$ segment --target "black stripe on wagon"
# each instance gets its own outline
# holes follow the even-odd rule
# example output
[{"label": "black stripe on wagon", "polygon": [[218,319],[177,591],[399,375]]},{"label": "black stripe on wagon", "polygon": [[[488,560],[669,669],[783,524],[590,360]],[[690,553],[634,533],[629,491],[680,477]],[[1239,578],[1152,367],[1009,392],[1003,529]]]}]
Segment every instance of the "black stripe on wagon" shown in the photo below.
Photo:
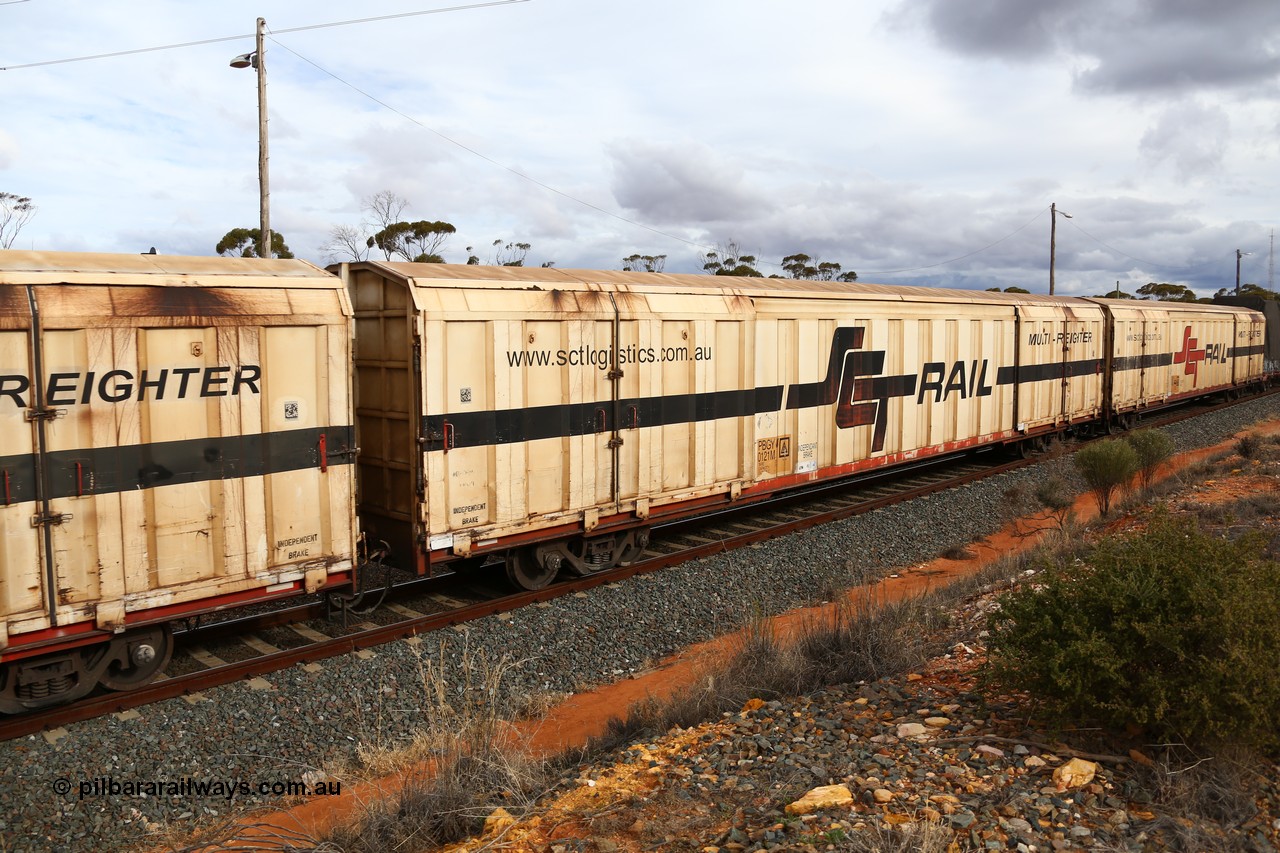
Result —
[{"label": "black stripe on wagon", "polygon": [[740,391],[726,391],[641,398],[621,398],[616,404],[611,400],[563,405],[551,405],[499,411],[462,412],[445,415],[428,415],[421,418],[427,451],[444,449],[447,437],[449,448],[485,446],[576,436],[630,429],[751,416],[764,412],[777,412],[782,406],[783,385]]},{"label": "black stripe on wagon", "polygon": [[1136,356],[1125,356],[1117,357],[1112,360],[1113,371],[1120,372],[1167,366],[1173,364],[1173,355],[1169,353],[1158,353]]},{"label": "black stripe on wagon", "polygon": [[1251,346],[1233,347],[1228,350],[1228,357],[1234,358],[1239,356],[1240,358],[1265,354],[1265,345],[1249,345]]},{"label": "black stripe on wagon", "polygon": [[[259,476],[320,467],[321,438],[323,434],[328,466],[354,463],[354,427],[347,425],[121,446],[49,452],[46,456],[51,499],[120,492],[171,485]],[[10,485],[13,502],[35,500],[35,472],[31,455],[0,457],[0,468],[11,472]]]},{"label": "black stripe on wagon", "polygon": [[0,456],[0,506],[10,505],[36,500],[34,456],[30,454]]},{"label": "black stripe on wagon", "polygon": [[1021,384],[1080,376],[1093,375],[1101,372],[1103,362],[1099,359],[1085,359],[1071,362],[1056,362],[1034,365],[1007,366],[998,368],[996,381],[998,385]]},{"label": "black stripe on wagon", "polygon": [[[825,379],[817,382],[756,388],[751,390],[622,399],[616,403],[610,400],[587,403],[551,405],[512,410],[494,410],[422,416],[421,425],[427,451],[455,448],[497,445],[625,430],[746,416],[780,411],[784,405],[789,411],[830,405],[844,392],[838,383],[852,377],[871,383],[854,401],[873,401],[916,394],[917,375],[875,376],[884,365],[885,352],[845,350],[862,342],[853,329],[837,328],[836,333],[845,337],[833,348]],[[997,385],[1022,384],[1100,374],[1104,364],[1100,358],[997,368]],[[1120,371],[1172,364],[1173,354],[1160,353],[1114,359],[1114,369]],[[1235,348],[1234,357],[1263,352],[1263,346]]]}]

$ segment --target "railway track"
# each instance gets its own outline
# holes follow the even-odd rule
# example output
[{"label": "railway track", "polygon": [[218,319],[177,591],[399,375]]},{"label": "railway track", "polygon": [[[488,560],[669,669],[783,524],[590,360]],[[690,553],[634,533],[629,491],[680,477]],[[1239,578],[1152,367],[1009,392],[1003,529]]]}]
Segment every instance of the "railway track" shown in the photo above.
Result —
[{"label": "railway track", "polygon": [[[466,575],[411,580],[395,585],[377,613],[349,613],[346,626],[324,621],[327,606],[322,600],[176,631],[177,652],[161,678],[134,691],[96,693],[74,703],[16,717],[0,718],[0,740],[12,739],[173,698],[198,694],[214,687],[373,648],[383,644],[518,609],[660,569],[945,490],[1037,462],[1036,457],[1013,459],[991,450],[984,453],[924,461],[913,469],[896,468],[755,504],[712,511],[694,518],[654,526],[651,541],[640,559],[632,564],[557,583],[538,591],[513,593],[499,588],[497,570],[487,580]],[[1225,407],[1226,403],[1163,414],[1141,425],[1162,425]]]}]

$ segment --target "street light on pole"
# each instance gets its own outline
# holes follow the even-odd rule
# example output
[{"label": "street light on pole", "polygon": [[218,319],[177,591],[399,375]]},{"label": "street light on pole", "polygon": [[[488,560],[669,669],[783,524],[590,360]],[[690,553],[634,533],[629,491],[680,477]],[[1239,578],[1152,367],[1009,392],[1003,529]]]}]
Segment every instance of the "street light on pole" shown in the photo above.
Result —
[{"label": "street light on pole", "polygon": [[1235,293],[1236,297],[1240,295],[1241,274],[1241,258],[1244,256],[1251,255],[1251,252],[1242,252],[1239,248],[1236,251],[1236,270]]},{"label": "street light on pole", "polygon": [[1050,253],[1049,276],[1049,295],[1054,295],[1055,279],[1056,233],[1056,226],[1057,216],[1061,215],[1069,219],[1073,217],[1066,212],[1057,210],[1056,203],[1051,203],[1051,232]]},{"label": "street light on pole", "polygon": [[267,119],[266,74],[264,48],[264,36],[265,20],[259,17],[256,26],[256,52],[236,56],[229,65],[234,68],[254,67],[257,72],[259,127],[259,173],[260,195],[260,236],[258,248],[258,257],[267,258],[272,257],[272,234],[270,226],[269,204],[268,141]]}]

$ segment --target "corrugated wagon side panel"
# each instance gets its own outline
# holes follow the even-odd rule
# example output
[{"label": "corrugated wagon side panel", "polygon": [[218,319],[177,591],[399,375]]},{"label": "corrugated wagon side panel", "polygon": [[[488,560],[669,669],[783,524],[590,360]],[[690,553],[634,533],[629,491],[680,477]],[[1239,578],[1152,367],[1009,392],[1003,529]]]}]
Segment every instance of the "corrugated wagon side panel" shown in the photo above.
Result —
[{"label": "corrugated wagon side panel", "polygon": [[[227,506],[237,511],[238,523],[229,523],[224,539],[224,556],[233,567],[231,573],[254,577],[261,576],[269,570],[269,559],[265,483],[262,477],[228,478],[225,487],[228,491]],[[264,417],[261,393],[222,397],[220,417],[231,433],[251,435],[261,431]],[[228,352],[235,364],[261,366],[263,362],[261,327],[235,327],[224,339]]]},{"label": "corrugated wagon side panel", "polygon": [[[30,521],[39,509],[35,499],[35,470],[33,462],[33,427],[23,416],[30,399],[30,352],[29,317],[15,313],[0,317],[0,472],[0,622],[0,647],[8,641],[4,622],[25,619],[42,620],[42,576],[38,532]],[[0,293],[19,290],[15,288],[0,288]],[[16,307],[19,294],[14,294],[11,301]]]},{"label": "corrugated wagon side panel", "polygon": [[1236,330],[1236,346],[1238,351],[1253,351],[1248,355],[1237,355],[1237,363],[1236,382],[1241,383],[1260,380],[1264,376],[1265,368],[1265,351],[1266,323],[1263,313],[1252,312],[1239,318]]},{"label": "corrugated wagon side panel", "polygon": [[1198,367],[1193,387],[1200,389],[1231,387],[1234,374],[1231,354],[1235,341],[1235,315],[1217,312],[1198,313],[1190,318],[1198,339],[1198,347],[1189,347],[1188,357],[1195,358],[1195,351],[1202,351],[1204,356]]},{"label": "corrugated wagon side panel", "polygon": [[627,499],[638,495],[656,506],[729,490],[752,478],[751,450],[756,387],[754,310],[750,302],[720,295],[697,295],[644,292],[643,296],[631,293],[621,312],[624,318],[619,347],[623,376],[619,385],[620,408],[615,419],[620,428],[620,501],[623,512],[634,507]]},{"label": "corrugated wagon side panel", "polygon": [[[222,508],[220,484],[210,480],[169,484],[174,472],[171,466],[159,461],[153,475],[157,487],[144,491],[144,522],[148,540],[147,557],[148,574],[141,586],[129,591],[139,593],[211,579],[219,572],[221,561],[215,559],[213,524],[217,508]],[[145,329],[138,331],[145,347],[145,365],[154,371],[167,369],[166,384],[181,371],[187,371],[188,388],[166,387],[164,395],[142,403],[147,423],[147,445],[171,442],[187,445],[219,435],[217,409],[210,410],[210,399],[191,393],[190,376],[206,367],[205,347],[216,347],[216,337],[203,328]]]},{"label": "corrugated wagon side panel", "polygon": [[1024,306],[1019,330],[1017,374],[1014,379],[1018,388],[1018,410],[1016,414],[1016,425],[1029,431],[1058,424],[1063,417],[1062,346],[1060,335],[1063,330],[1064,319],[1062,310],[1056,306]]},{"label": "corrugated wagon side panel", "polygon": [[[355,482],[350,475],[352,456],[355,450],[354,437],[349,438],[350,446],[339,447],[340,438],[336,434],[329,440],[333,446],[326,446],[328,471],[322,471],[320,497],[322,511],[327,521],[324,528],[328,538],[319,556],[327,560],[338,558],[337,563],[329,565],[329,571],[353,568],[356,552]],[[325,345],[327,360],[325,380],[327,409],[323,426],[351,427],[352,387],[350,372],[351,335],[347,325],[339,323],[322,326],[322,332],[327,338]],[[342,434],[351,435],[345,428]],[[337,457],[336,452],[345,452]]]},{"label": "corrugated wagon side panel", "polygon": [[1111,364],[1111,389],[1110,406],[1114,412],[1123,412],[1139,408],[1146,404],[1143,379],[1150,368],[1145,358],[1148,335],[1145,319],[1140,311],[1128,311],[1112,308],[1111,313],[1111,344],[1110,348]]},{"label": "corrugated wagon side panel", "polygon": [[[791,373],[796,354],[791,346],[793,324],[776,316],[768,316],[761,312],[754,321],[753,352],[754,388],[783,387]],[[751,479],[758,482],[769,479],[770,473],[767,466],[761,464],[755,449],[763,442],[776,441],[786,431],[785,412],[780,405],[770,410],[758,407],[747,439],[748,447],[747,471]],[[812,449],[816,466],[816,447]]]},{"label": "corrugated wagon side panel", "polygon": [[[285,441],[298,443],[293,452],[305,452],[302,443],[312,441],[308,434],[323,423],[328,414],[326,373],[328,368],[327,337],[324,327],[271,327],[264,330],[263,353],[264,371],[264,430],[280,434]],[[267,530],[269,559],[272,564],[294,563],[324,554],[329,542],[328,520],[321,511],[322,473],[318,465],[266,475]]]},{"label": "corrugated wagon side panel", "polygon": [[[714,371],[713,382],[717,392],[729,392],[752,388],[752,373],[747,346],[749,338],[749,325],[741,320],[716,321],[713,357],[708,363],[708,369]],[[713,433],[710,437],[710,448],[714,456],[714,469],[711,476],[718,482],[728,482],[745,478],[746,437],[750,419],[745,417],[718,418],[713,424]]]},{"label": "corrugated wagon side panel", "polygon": [[[569,475],[564,463],[570,440],[568,436],[558,436],[523,442],[512,448],[508,461],[512,468],[507,477],[512,487],[513,517],[520,508],[528,516],[560,513],[566,508],[568,501]],[[513,371],[508,363],[507,368],[511,391],[510,399],[513,405],[522,405],[530,410],[549,411],[561,405],[567,392],[565,386],[566,376],[545,366],[529,366]],[[560,320],[538,317],[522,322],[519,337],[507,337],[508,352],[520,353],[528,351],[542,352],[541,346],[555,342],[558,347],[561,337]]]},{"label": "corrugated wagon side panel", "polygon": [[[52,526],[53,555],[57,569],[55,597],[61,620],[71,620],[81,611],[102,600],[104,578],[108,589],[115,586],[114,577],[121,569],[118,552],[114,562],[110,561],[110,545],[103,541],[119,535],[102,536],[113,527],[108,495],[101,501],[92,488],[99,473],[89,449],[95,447],[95,422],[110,415],[93,402],[93,382],[83,367],[91,363],[107,369],[114,369],[109,329],[45,330],[41,340],[46,373],[47,403],[62,410],[63,416],[47,423],[46,449],[62,458],[66,487],[50,497],[51,512],[69,514],[70,521]],[[105,543],[108,553],[101,553]]]}]

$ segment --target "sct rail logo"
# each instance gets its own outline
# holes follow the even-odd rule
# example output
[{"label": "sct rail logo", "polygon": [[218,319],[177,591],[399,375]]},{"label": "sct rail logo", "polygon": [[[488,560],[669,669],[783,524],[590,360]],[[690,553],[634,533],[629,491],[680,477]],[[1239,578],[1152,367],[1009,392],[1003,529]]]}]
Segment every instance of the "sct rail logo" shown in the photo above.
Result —
[{"label": "sct rail logo", "polygon": [[787,410],[836,404],[835,419],[837,427],[842,429],[873,425],[872,452],[883,451],[887,430],[887,411],[889,398],[915,395],[917,404],[941,402],[955,394],[962,399],[992,395],[993,388],[988,379],[989,360],[983,359],[923,363],[919,374],[883,376],[887,353],[883,350],[861,350],[866,336],[865,327],[841,327],[833,334],[825,379],[820,382],[791,385],[786,400]]},{"label": "sct rail logo", "polygon": [[1200,362],[1223,364],[1228,362],[1228,346],[1223,343],[1206,344],[1203,348],[1197,348],[1200,340],[1192,336],[1192,327],[1188,324],[1184,330],[1182,349],[1173,355],[1173,364],[1184,364],[1184,374],[1193,376],[1193,386],[1198,385],[1198,370]]},{"label": "sct rail logo", "polygon": [[1173,354],[1173,364],[1185,364],[1184,373],[1193,376],[1193,386],[1198,384],[1198,368],[1199,362],[1204,360],[1206,356],[1205,348],[1197,349],[1198,338],[1193,338],[1191,325],[1186,325],[1184,332],[1183,341],[1181,350]]}]

